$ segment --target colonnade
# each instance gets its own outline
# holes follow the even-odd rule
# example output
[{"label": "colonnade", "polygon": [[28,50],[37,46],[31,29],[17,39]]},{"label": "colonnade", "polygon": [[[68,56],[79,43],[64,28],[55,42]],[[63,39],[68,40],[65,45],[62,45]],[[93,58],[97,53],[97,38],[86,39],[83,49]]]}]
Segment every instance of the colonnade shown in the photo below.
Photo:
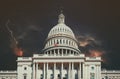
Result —
[{"label": "colonnade", "polygon": [[[58,78],[57,75],[59,74],[56,74],[57,62],[55,63],[53,63],[53,78],[48,78],[49,62],[48,64],[48,62],[44,62],[43,64],[42,62],[42,67],[43,65],[42,70],[43,73],[42,76],[43,74],[42,79],[64,79],[63,78],[63,74],[64,76],[63,71],[65,67],[64,66],[64,65],[66,62],[65,63],[63,62],[60,63],[60,77]],[[75,66],[76,63],[72,62],[67,62],[68,67],[67,70],[67,77],[64,78],[67,79],[76,79],[74,78],[75,76],[74,72]],[[84,64],[80,62],[76,64],[78,65],[77,68],[77,79],[82,79],[83,75],[82,77],[83,73],[82,71],[83,65]],[[33,75],[32,73],[33,77],[32,75],[33,78],[31,79],[40,79],[42,78],[37,78],[38,76],[37,77],[39,69],[38,67],[39,63],[33,63]]]},{"label": "colonnade", "polygon": [[62,56],[71,54],[76,55],[80,54],[78,52],[78,51],[66,49],[54,49],[44,52],[48,55],[61,55]]}]

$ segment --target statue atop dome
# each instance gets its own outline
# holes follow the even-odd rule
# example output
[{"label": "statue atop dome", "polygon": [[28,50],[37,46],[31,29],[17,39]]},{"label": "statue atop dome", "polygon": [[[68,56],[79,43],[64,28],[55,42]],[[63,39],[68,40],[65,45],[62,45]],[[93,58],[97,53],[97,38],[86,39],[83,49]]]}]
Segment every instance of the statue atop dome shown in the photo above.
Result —
[{"label": "statue atop dome", "polygon": [[59,18],[58,21],[59,25],[61,23],[64,23],[65,17],[62,12],[64,11],[61,11],[61,13],[58,18]]}]

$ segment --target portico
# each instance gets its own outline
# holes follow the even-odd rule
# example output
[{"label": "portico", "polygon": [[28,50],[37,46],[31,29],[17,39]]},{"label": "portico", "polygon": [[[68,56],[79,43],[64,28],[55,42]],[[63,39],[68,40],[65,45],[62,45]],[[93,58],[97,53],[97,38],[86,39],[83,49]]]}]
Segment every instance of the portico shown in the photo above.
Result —
[{"label": "portico", "polygon": [[82,79],[82,76],[81,75],[83,74],[82,70],[83,64],[82,63],[84,62],[74,62],[68,61],[70,62],[66,61],[68,62],[65,61],[61,62],[60,61],[54,62],[50,61],[52,62],[35,62],[33,66],[33,70],[35,70],[34,74],[33,72],[33,77],[36,79],[42,79],[40,78],[47,79]]}]

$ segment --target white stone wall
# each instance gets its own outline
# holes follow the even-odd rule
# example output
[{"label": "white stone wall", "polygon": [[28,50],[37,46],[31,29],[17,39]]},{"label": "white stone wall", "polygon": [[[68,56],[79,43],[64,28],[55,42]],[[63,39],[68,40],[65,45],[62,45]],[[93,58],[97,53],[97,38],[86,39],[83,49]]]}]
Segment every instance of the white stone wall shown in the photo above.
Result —
[{"label": "white stone wall", "polygon": [[17,79],[17,72],[15,71],[0,71],[0,79]]},{"label": "white stone wall", "polygon": [[84,68],[84,79],[101,79],[101,58],[99,57],[93,57],[95,58],[91,57],[93,58],[89,57],[86,57]]},{"label": "white stone wall", "polygon": [[31,79],[32,75],[31,76],[32,72],[32,66],[31,68],[32,64],[32,58],[28,57],[30,58],[26,57],[20,57],[19,59],[18,57],[17,63],[18,61],[17,66],[17,74],[18,72],[17,78],[20,79],[25,79],[24,77],[26,76],[26,79],[30,79]]},{"label": "white stone wall", "polygon": [[120,70],[102,70],[101,73],[101,79],[120,79]]}]

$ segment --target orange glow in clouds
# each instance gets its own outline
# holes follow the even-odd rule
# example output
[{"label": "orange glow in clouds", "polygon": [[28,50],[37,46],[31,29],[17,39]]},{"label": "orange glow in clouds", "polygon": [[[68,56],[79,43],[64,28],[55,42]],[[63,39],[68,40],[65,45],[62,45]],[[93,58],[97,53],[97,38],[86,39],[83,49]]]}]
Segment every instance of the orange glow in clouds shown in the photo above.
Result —
[{"label": "orange glow in clouds", "polygon": [[87,56],[94,57],[101,57],[102,61],[102,62],[106,63],[107,61],[105,57],[104,58],[105,52],[105,51],[93,50],[89,50],[89,54],[85,55]]},{"label": "orange glow in clouds", "polygon": [[94,57],[101,57],[103,54],[103,52],[95,50],[89,50],[90,54],[89,56]]},{"label": "orange glow in clouds", "polygon": [[18,47],[14,48],[14,52],[16,56],[23,56],[23,52],[21,48],[16,48]]},{"label": "orange glow in clouds", "polygon": [[11,42],[10,46],[17,57],[18,56],[23,56],[23,52],[21,48],[18,47],[18,42],[15,37],[14,38],[13,32],[9,27],[10,20],[8,20],[6,24],[6,27],[10,35],[10,42]]}]

